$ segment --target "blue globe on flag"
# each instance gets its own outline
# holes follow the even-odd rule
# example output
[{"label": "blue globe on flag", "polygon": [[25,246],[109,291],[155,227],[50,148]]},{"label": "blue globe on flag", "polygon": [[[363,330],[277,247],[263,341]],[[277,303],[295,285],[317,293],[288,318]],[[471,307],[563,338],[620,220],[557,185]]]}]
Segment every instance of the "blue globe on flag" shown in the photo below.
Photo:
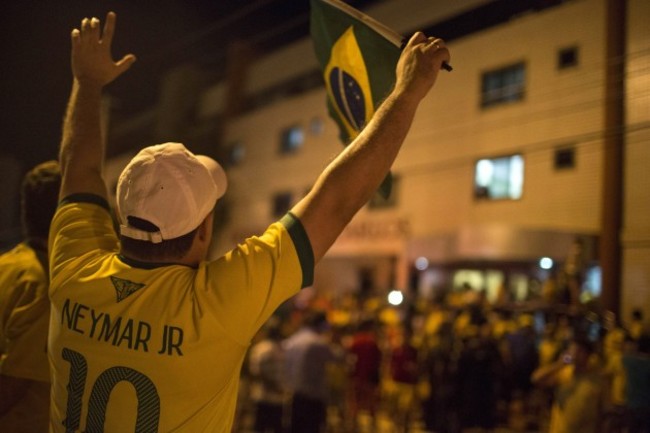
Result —
[{"label": "blue globe on flag", "polygon": [[366,107],[364,99],[363,89],[353,76],[338,67],[334,67],[330,72],[328,83],[330,87],[330,91],[338,108],[340,113],[345,117],[348,122],[356,131],[360,131],[366,123]]}]

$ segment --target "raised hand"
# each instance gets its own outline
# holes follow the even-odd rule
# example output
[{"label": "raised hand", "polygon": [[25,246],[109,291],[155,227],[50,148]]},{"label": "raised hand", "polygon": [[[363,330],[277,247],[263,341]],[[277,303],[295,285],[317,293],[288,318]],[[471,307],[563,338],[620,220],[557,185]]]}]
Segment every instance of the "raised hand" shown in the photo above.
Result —
[{"label": "raised hand", "polygon": [[402,54],[398,62],[396,72],[396,91],[405,92],[419,99],[423,98],[431,88],[435,82],[443,62],[448,62],[451,58],[443,40],[438,38],[426,37],[422,32],[416,32],[411,38],[403,50]]},{"label": "raised hand", "polygon": [[80,29],[74,29],[71,34],[72,46],[72,53],[71,58],[73,75],[79,83],[103,87],[125,72],[137,60],[133,54],[126,55],[118,61],[114,61],[111,52],[111,46],[115,28],[116,16],[113,12],[109,12],[102,32],[100,28],[100,20],[94,17],[90,19],[86,18],[82,20]]}]

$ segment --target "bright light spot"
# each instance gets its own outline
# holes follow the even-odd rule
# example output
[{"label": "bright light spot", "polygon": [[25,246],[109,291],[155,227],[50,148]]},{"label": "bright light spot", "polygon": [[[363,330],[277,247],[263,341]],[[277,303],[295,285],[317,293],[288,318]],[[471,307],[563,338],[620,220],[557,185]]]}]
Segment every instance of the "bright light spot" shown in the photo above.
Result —
[{"label": "bright light spot", "polygon": [[427,258],[423,257],[420,257],[416,259],[415,264],[416,269],[423,271],[427,269],[429,265],[429,262]]},{"label": "bright light spot", "polygon": [[397,290],[392,290],[388,295],[388,302],[392,305],[396,306],[400,305],[403,301],[404,298],[402,292]]},{"label": "bright light spot", "polygon": [[509,194],[510,198],[515,199],[521,198],[523,189],[524,165],[523,157],[519,155],[513,155],[510,160],[510,179]]},{"label": "bright light spot", "polygon": [[599,297],[602,292],[602,269],[598,266],[590,268],[586,272],[585,289],[589,291],[594,297]]},{"label": "bright light spot", "polygon": [[494,164],[490,160],[484,159],[477,162],[476,169],[476,182],[478,186],[485,187],[489,186],[493,176],[494,172]]},{"label": "bright light spot", "polygon": [[540,259],[539,264],[540,268],[547,270],[551,269],[553,267],[554,263],[552,259],[548,257],[544,257]]}]

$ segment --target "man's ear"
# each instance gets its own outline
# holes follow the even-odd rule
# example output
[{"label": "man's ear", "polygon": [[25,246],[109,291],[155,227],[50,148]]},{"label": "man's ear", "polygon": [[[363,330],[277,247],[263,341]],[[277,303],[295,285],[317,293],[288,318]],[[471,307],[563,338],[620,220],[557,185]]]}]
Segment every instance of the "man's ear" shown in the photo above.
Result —
[{"label": "man's ear", "polygon": [[201,224],[198,228],[196,232],[196,236],[202,241],[206,241],[205,240],[208,235],[208,224],[211,223],[210,218],[205,218]]},{"label": "man's ear", "polygon": [[196,236],[202,241],[206,241],[210,232],[210,226],[213,222],[213,218],[212,220],[211,215],[210,213],[202,222],[199,227],[198,227]]}]

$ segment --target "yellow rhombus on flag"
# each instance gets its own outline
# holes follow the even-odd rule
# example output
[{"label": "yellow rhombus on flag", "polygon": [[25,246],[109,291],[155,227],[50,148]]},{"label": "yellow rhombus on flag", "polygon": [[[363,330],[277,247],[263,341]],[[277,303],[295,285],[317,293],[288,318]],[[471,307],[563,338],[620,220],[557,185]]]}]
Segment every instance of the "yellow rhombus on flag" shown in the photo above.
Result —
[{"label": "yellow rhombus on flag", "polygon": [[[358,11],[336,0],[311,0],[311,34],[316,55],[322,70],[327,92],[327,102],[330,115],[339,126],[340,138],[344,145],[349,144],[370,120],[376,109],[393,88],[395,81],[395,68],[400,55],[400,40],[391,40],[377,30],[372,24],[380,25]],[[392,183],[390,173],[380,186],[379,193],[385,198],[389,197]]]}]

